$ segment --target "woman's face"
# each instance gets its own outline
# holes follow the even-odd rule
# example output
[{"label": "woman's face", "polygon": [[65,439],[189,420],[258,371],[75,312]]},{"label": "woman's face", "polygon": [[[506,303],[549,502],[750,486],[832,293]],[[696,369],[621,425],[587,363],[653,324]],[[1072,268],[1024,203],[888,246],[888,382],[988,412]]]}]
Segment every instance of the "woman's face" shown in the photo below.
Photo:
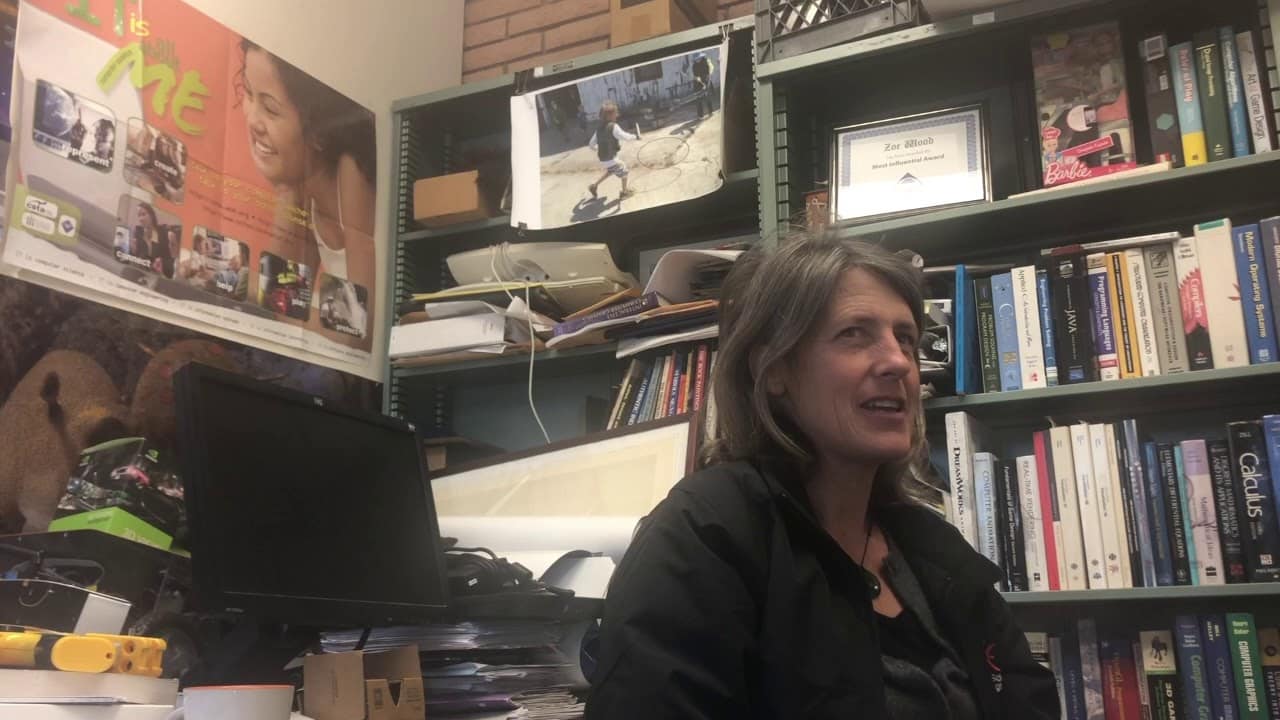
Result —
[{"label": "woman's face", "polygon": [[151,214],[144,209],[139,208],[137,215],[139,224],[144,228],[148,230],[154,228],[155,223]]},{"label": "woman's face", "polygon": [[875,465],[901,460],[910,453],[920,390],[919,372],[916,360],[918,331],[912,311],[884,280],[867,270],[847,270],[823,317],[797,348],[791,359],[779,365],[777,373],[769,378],[769,388],[812,444],[820,460]]},{"label": "woman's face", "polygon": [[275,62],[266,52],[259,49],[250,49],[245,57],[243,110],[249,135],[250,150],[256,167],[268,181],[275,185],[290,185],[299,183],[306,176],[307,152],[299,111],[289,98]]}]

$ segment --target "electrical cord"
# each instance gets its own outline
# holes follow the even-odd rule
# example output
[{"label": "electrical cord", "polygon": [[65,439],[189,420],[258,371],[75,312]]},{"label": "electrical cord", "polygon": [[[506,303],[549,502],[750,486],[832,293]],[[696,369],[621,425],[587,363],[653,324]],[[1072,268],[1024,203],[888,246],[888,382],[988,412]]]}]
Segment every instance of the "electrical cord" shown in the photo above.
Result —
[{"label": "electrical cord", "polygon": [[[525,311],[528,322],[529,344],[530,342],[527,387],[527,401],[532,414],[547,444],[551,443],[548,433],[539,415],[533,397],[533,374],[536,355],[536,338],[534,331],[531,302],[531,285],[526,278],[524,282],[525,296]],[[490,246],[490,268],[492,274],[511,302],[516,299],[507,288],[505,279],[498,272],[496,268],[496,257],[500,250],[506,256],[505,244]]]}]

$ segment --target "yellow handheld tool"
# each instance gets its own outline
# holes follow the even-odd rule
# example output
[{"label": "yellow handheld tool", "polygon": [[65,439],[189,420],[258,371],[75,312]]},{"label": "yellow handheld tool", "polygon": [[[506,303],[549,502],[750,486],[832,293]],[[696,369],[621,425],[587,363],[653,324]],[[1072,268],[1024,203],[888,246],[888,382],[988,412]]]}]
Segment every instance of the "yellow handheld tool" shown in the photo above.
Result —
[{"label": "yellow handheld tool", "polygon": [[26,630],[0,632],[0,666],[52,669],[91,673],[109,672],[157,677],[162,674],[162,658],[167,645],[163,639],[141,637],[92,634],[88,635],[65,635]]}]

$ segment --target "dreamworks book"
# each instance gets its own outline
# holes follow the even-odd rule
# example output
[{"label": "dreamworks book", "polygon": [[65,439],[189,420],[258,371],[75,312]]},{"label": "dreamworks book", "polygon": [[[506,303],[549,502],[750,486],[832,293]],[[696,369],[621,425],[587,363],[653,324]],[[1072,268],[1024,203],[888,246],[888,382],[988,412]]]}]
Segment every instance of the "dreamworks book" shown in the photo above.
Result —
[{"label": "dreamworks book", "polygon": [[1032,56],[1041,142],[1043,179],[1046,187],[1107,175],[1136,167],[1121,37],[1118,24],[1111,22],[1033,37]]}]

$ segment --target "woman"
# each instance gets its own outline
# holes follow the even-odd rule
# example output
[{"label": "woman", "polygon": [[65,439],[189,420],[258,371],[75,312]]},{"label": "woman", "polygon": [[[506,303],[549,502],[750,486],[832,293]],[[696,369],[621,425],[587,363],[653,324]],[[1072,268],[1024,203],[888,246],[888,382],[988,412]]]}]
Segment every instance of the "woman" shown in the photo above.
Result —
[{"label": "woman", "polygon": [[587,710],[587,720],[793,718],[896,720],[1059,717],[1054,677],[1032,659],[1025,639],[995,588],[1001,572],[967,544],[924,500],[932,492],[915,474],[925,458],[916,349],[924,316],[919,273],[905,260],[863,243],[802,237],[772,251],[751,251],[740,258],[725,283],[721,316],[721,345],[713,389],[719,417],[719,441],[710,448],[709,467],[681,481],[649,517],[613,577],[606,604],[597,668]]},{"label": "woman", "polygon": [[372,114],[327,86],[246,39],[240,44],[244,55],[240,78],[241,98],[254,164],[278,194],[275,232],[266,250],[336,277],[346,279],[371,289],[375,287],[376,271],[373,237],[374,212],[375,132]]}]

